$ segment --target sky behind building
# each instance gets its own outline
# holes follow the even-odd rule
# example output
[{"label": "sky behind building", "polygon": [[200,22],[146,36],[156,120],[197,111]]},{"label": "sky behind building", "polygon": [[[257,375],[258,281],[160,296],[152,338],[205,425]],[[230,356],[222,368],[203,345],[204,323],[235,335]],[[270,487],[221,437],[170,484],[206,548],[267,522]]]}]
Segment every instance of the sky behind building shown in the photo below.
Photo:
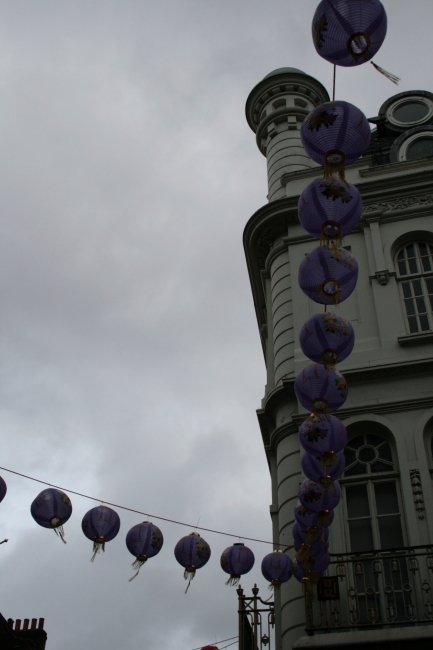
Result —
[{"label": "sky behind building", "polygon": [[[255,413],[263,393],[265,371],[242,246],[242,230],[249,217],[266,202],[266,163],[244,118],[245,101],[252,87],[273,69],[292,65],[319,79],[331,93],[332,67],[316,55],[309,31],[317,0],[290,1],[164,0],[160,2],[103,0],[69,2],[16,0],[0,2],[1,274],[1,466],[151,513],[270,541],[270,480]],[[145,518],[120,511],[121,533],[91,565],[92,544],[80,531],[81,518],[96,503],[72,496],[74,512],[66,527],[67,546],[32,520],[29,505],[43,487],[1,471],[9,492],[0,507],[0,538],[10,538],[0,549],[0,610],[6,618],[45,617],[49,649],[74,650],[78,647],[190,649],[237,634],[236,592],[224,585],[225,577],[219,566],[220,554],[234,539],[203,533],[213,552],[209,564],[198,573],[185,597],[182,570],[173,557],[174,544],[190,529],[161,523],[166,542],[160,554],[144,566],[136,580],[129,584],[131,558],[124,543],[127,530]],[[402,78],[398,88],[369,66],[337,70],[337,98],[355,103],[370,118],[389,96],[411,89],[432,90],[431,28],[433,12],[432,0],[387,0],[388,35],[374,62]],[[255,581],[268,597],[259,562],[272,547],[253,543],[256,565],[241,583],[249,591]]]}]

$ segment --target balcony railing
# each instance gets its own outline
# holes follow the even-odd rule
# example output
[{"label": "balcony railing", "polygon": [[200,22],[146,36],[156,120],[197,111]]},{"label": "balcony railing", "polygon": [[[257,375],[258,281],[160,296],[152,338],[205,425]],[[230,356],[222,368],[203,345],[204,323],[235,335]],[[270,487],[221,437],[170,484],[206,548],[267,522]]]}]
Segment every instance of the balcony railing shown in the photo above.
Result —
[{"label": "balcony railing", "polygon": [[358,553],[333,554],[326,576],[319,583],[312,599],[307,591],[305,598],[306,614],[306,630],[309,635],[321,632],[336,630],[371,629],[433,623],[433,546],[418,546],[380,551],[374,551]]}]

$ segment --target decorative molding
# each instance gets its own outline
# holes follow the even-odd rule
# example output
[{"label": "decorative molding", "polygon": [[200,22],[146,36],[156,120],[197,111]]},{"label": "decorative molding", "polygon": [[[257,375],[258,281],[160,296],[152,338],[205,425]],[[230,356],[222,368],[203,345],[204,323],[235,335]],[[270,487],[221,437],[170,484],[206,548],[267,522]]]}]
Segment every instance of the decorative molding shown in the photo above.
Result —
[{"label": "decorative molding", "polygon": [[414,499],[415,509],[417,511],[418,515],[417,515],[420,520],[423,520],[425,517],[424,511],[425,511],[424,501],[422,488],[420,474],[419,470],[410,470],[410,479],[412,487],[413,495]]},{"label": "decorative molding", "polygon": [[428,332],[423,332],[405,335],[398,337],[398,342],[400,346],[415,345],[426,343],[433,343],[433,331]]},{"label": "decorative molding", "polygon": [[433,204],[433,193],[426,193],[424,194],[414,195],[384,202],[378,202],[369,204],[364,207],[363,215],[373,212],[382,212],[395,211],[405,209],[412,207],[420,206],[424,207]]},{"label": "decorative molding", "polygon": [[378,271],[373,275],[369,275],[370,282],[373,280],[377,280],[382,286],[386,285],[389,281],[390,277],[396,276],[396,272],[389,272],[388,270],[384,270],[382,271]]}]

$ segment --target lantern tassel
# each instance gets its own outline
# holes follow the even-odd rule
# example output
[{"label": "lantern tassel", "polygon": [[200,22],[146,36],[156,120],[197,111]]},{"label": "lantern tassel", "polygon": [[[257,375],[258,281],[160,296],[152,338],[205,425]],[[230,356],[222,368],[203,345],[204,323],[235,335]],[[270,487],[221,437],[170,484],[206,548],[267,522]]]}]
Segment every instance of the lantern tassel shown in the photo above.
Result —
[{"label": "lantern tassel", "polygon": [[184,579],[188,581],[188,583],[184,593],[186,594],[187,593],[190,586],[191,582],[194,578],[196,573],[196,568],[191,565],[186,567],[184,573]]},{"label": "lantern tassel", "polygon": [[387,71],[376,64],[372,61],[370,61],[370,62],[376,70],[382,74],[392,82],[396,85],[398,85],[398,84],[401,79],[398,77]]},{"label": "lantern tassel", "polygon": [[298,563],[301,567],[305,568],[306,566],[310,561],[311,545],[305,543],[300,546],[300,547],[296,554],[296,558],[298,562]]},{"label": "lantern tassel", "polygon": [[318,513],[318,525],[321,527],[325,527],[329,525],[330,517],[331,515],[329,510],[323,510]]},{"label": "lantern tassel", "polygon": [[136,559],[131,565],[134,569],[137,569],[136,573],[127,581],[130,582],[137,577],[142,566],[147,562],[147,558],[143,560],[144,559],[138,559],[138,556]]},{"label": "lantern tassel", "polygon": [[309,607],[313,601],[314,599],[314,594],[313,589],[310,578],[306,577],[304,577],[301,582],[303,593],[306,601],[306,605]]},{"label": "lantern tassel", "polygon": [[273,579],[269,585],[268,584],[268,589],[273,592],[275,591],[279,591],[281,586],[281,581],[278,579]]},{"label": "lantern tassel", "polygon": [[331,490],[335,493],[336,489],[334,482],[330,476],[321,476],[320,483],[323,488],[325,492],[331,491]]},{"label": "lantern tassel", "polygon": [[241,577],[240,575],[236,574],[232,574],[229,578],[225,583],[228,586],[235,586],[239,584]]},{"label": "lantern tassel", "polygon": [[53,529],[56,534],[56,536],[57,534],[65,545],[68,542],[65,540],[64,533],[63,525],[61,525]]},{"label": "lantern tassel", "polygon": [[331,180],[335,178],[339,178],[348,188],[349,186],[345,178],[345,154],[342,150],[336,149],[334,150],[330,150],[325,153],[324,160],[324,174],[323,178],[326,180]]},{"label": "lantern tassel", "polygon": [[317,527],[308,527],[307,529],[306,544],[311,544],[316,541],[317,541],[319,534],[319,528]]},{"label": "lantern tassel", "polygon": [[94,562],[96,555],[100,552],[101,548],[104,553],[105,551],[105,540],[103,541],[98,540],[94,540],[93,549],[93,553],[92,557],[90,561]]},{"label": "lantern tassel", "polygon": [[322,453],[322,454],[320,458],[321,460],[321,464],[323,472],[323,476],[326,477],[327,475],[327,468],[329,468],[337,462],[337,458],[335,452],[333,451],[329,451]]}]

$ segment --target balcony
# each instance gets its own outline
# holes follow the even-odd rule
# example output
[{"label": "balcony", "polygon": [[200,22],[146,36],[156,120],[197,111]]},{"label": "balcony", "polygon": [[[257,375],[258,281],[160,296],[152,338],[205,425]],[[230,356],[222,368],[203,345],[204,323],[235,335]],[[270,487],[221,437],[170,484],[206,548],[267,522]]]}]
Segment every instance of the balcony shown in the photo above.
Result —
[{"label": "balcony", "polygon": [[395,650],[411,648],[433,650],[433,545],[367,552],[333,555],[326,577],[320,580],[313,598],[306,592],[305,599],[307,637],[303,637],[295,643],[294,648],[355,647],[380,648],[391,647]]}]

